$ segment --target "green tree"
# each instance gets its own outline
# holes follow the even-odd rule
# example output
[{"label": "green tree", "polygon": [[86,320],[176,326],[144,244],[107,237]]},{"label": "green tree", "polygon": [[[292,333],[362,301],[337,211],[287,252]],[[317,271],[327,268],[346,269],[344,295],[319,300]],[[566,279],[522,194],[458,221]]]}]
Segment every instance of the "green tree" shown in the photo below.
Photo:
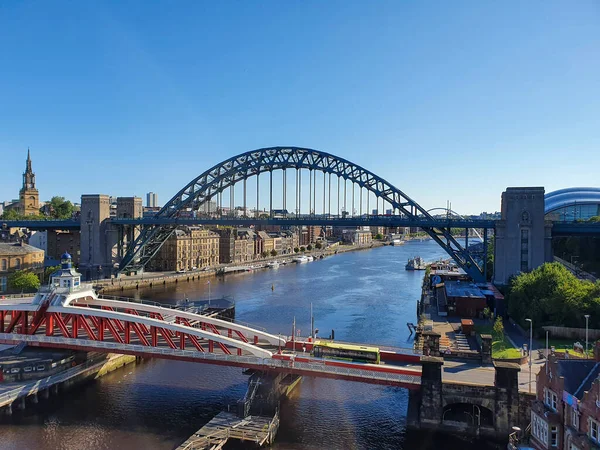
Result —
[{"label": "green tree", "polygon": [[43,281],[44,283],[48,283],[50,280],[50,276],[56,271],[60,269],[60,265],[55,266],[48,267],[44,270]]},{"label": "green tree", "polygon": [[68,219],[72,217],[74,211],[74,207],[72,203],[68,200],[63,197],[59,196],[53,196],[49,202],[51,213],[50,212],[51,217],[58,219]]},{"label": "green tree", "polygon": [[315,248],[317,249],[321,249],[323,247],[321,243],[322,242],[317,241],[315,244]]},{"label": "green tree", "polygon": [[27,215],[21,214],[18,210],[14,209],[7,209],[0,217],[4,220],[42,220],[46,218],[40,214],[36,215]]},{"label": "green tree", "polygon": [[274,248],[270,253],[272,257],[273,257],[277,256],[278,253]]},{"label": "green tree", "polygon": [[307,247],[307,250],[310,251],[311,251],[313,247],[312,246],[310,243]]},{"label": "green tree", "polygon": [[301,250],[297,247],[295,247],[294,250],[295,253],[297,253]]},{"label": "green tree", "polygon": [[503,338],[504,334],[504,330],[503,321],[501,317],[497,317],[495,323],[494,321],[493,330],[494,337],[498,340],[504,339]]},{"label": "green tree", "polygon": [[14,272],[8,279],[8,284],[11,289],[18,291],[33,291],[37,290],[40,286],[40,281],[37,275],[29,271],[22,270]]},{"label": "green tree", "polygon": [[520,274],[512,279],[507,298],[510,315],[523,326],[527,326],[526,318],[532,319],[534,328],[539,328],[546,325],[554,325],[572,327],[585,327],[585,314],[591,314],[590,327],[597,328],[600,324],[600,282],[594,283],[576,278],[571,272],[559,263],[547,263],[530,272]]},{"label": "green tree", "polygon": [[262,258],[266,258],[269,254],[269,252],[267,251],[263,251],[261,254]]},{"label": "green tree", "polygon": [[305,252],[306,250],[307,249],[303,246],[301,246],[300,249],[301,252]]},{"label": "green tree", "polygon": [[380,240],[384,238],[383,237],[381,233],[377,233],[375,237],[376,240]]},{"label": "green tree", "polygon": [[483,314],[484,318],[489,319],[491,316],[491,311],[489,307],[485,307],[483,311]]}]

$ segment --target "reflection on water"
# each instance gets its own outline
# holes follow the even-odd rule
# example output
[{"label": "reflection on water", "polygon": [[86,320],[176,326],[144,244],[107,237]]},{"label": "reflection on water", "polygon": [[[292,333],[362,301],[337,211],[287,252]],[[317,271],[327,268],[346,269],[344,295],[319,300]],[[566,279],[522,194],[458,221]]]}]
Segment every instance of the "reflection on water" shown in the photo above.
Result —
[{"label": "reflection on water", "polygon": [[[1,419],[0,449],[113,449],[117,448],[170,449],[182,442],[228,404],[232,404],[245,393],[247,378],[240,369],[173,361],[154,360],[120,370],[87,385],[68,392],[63,398],[42,402],[36,410]],[[414,322],[423,272],[411,272],[403,270],[407,259],[417,254],[429,261],[443,256],[443,252],[432,240],[343,254],[306,264],[285,266],[276,269],[230,275],[219,279],[210,279],[212,297],[231,296],[236,300],[236,319],[266,327],[273,333],[290,334],[293,318],[304,335],[310,331],[310,304],[312,301],[316,325],[322,335],[329,335],[334,328],[337,339],[404,347],[413,345],[405,323]],[[405,428],[408,393],[403,389],[326,379],[305,378],[291,397],[282,404],[280,429],[274,449],[480,449],[482,444],[469,446],[421,433],[406,433]],[[123,293],[123,294],[166,303],[174,303],[187,297],[191,300],[208,298],[207,280]]]}]

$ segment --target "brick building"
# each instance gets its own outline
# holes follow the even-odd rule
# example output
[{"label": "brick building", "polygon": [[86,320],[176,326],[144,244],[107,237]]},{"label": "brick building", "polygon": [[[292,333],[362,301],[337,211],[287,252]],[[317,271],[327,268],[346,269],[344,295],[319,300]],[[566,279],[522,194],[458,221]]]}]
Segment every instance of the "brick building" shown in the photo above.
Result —
[{"label": "brick building", "polygon": [[44,251],[35,247],[29,245],[21,242],[15,243],[0,243],[0,292],[6,292],[8,289],[8,277],[17,270],[31,270],[39,276],[43,276],[44,260]]},{"label": "brick building", "polygon": [[160,271],[192,270],[198,268],[215,266],[219,264],[219,235],[207,229],[200,227],[184,227],[176,230],[163,245],[156,257],[151,261],[152,269]]},{"label": "brick building", "polygon": [[594,351],[595,359],[584,359],[580,358],[560,359],[551,355],[546,367],[542,368],[537,376],[537,386],[536,399],[531,406],[531,444],[535,449],[584,450],[600,448],[600,348],[597,344]]}]

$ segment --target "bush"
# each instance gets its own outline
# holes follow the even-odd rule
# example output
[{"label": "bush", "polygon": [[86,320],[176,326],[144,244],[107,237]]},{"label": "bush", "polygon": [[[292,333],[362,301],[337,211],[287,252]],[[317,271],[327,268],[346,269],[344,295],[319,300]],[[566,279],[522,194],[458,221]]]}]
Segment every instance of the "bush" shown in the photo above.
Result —
[{"label": "bush", "polygon": [[295,253],[297,253],[301,250],[297,247],[295,247],[294,250]]},{"label": "bush", "polygon": [[266,258],[269,254],[269,252],[265,251],[264,250],[261,254],[262,258]]},{"label": "bush", "polygon": [[270,253],[272,257],[278,256],[276,255],[278,254],[276,250],[272,249]]},{"label": "bush", "polygon": [[504,333],[504,329],[503,322],[501,317],[497,317],[493,327],[493,332],[495,340],[502,340],[503,342]]},{"label": "bush", "polygon": [[377,233],[374,238],[374,239],[379,240],[383,239],[383,235],[381,233]]},{"label": "bush", "polygon": [[323,247],[321,243],[322,242],[316,242],[315,244],[315,248],[317,249],[321,249]]},{"label": "bush", "polygon": [[301,246],[300,249],[301,252],[305,252],[306,250],[307,249],[303,246]]},{"label": "bush", "polygon": [[307,250],[310,251],[311,251],[313,247],[312,246],[310,243],[307,247]]}]

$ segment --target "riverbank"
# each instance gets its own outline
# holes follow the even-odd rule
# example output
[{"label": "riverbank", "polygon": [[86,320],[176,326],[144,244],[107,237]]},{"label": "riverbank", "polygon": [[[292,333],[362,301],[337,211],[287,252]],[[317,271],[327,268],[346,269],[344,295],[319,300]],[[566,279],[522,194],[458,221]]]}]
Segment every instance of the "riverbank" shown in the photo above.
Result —
[{"label": "riverbank", "polygon": [[251,261],[241,264],[237,263],[223,264],[209,270],[201,270],[181,273],[169,272],[156,273],[154,272],[147,272],[141,275],[127,276],[103,280],[94,281],[94,285],[97,290],[102,293],[106,293],[166,285],[171,283],[188,282],[216,277],[219,271],[226,269],[232,269],[239,268],[239,271],[257,270],[267,268],[267,264],[272,261],[278,261],[287,264],[293,263],[292,259],[296,256],[301,254],[320,259],[338,254],[375,248],[383,246],[383,242],[375,241],[370,244],[354,246],[338,245],[319,250],[314,249],[303,253],[283,255]]},{"label": "riverbank", "polygon": [[0,384],[0,413],[12,415],[14,407],[23,411],[29,405],[34,405],[38,403],[40,398],[48,399],[50,394],[59,395],[60,391],[103,376],[124,366],[136,362],[136,357],[131,355],[109,354],[108,358],[101,361],[88,361],[82,364],[68,369],[55,375],[36,380],[25,382]]}]

